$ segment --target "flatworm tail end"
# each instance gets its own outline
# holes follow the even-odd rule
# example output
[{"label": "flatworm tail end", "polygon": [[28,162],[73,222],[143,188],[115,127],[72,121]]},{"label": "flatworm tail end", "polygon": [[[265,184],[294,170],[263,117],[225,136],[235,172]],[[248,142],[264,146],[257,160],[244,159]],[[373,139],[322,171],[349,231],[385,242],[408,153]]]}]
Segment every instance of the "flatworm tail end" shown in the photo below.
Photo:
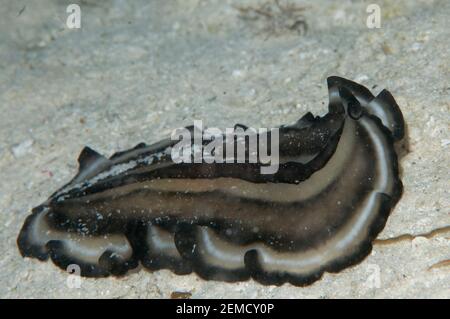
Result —
[{"label": "flatworm tail end", "polygon": [[26,220],[18,237],[17,242],[20,252],[23,257],[32,257],[42,260],[46,260],[50,257],[53,262],[62,269],[67,270],[69,266],[74,265],[80,268],[81,275],[88,277],[105,277],[111,275],[119,276],[124,274],[130,269],[137,267],[138,260],[132,250],[131,244],[124,235],[107,235],[95,237],[91,236],[84,236],[77,233],[59,231],[49,223],[47,218],[51,211],[50,207],[41,205],[33,209],[32,213]]}]

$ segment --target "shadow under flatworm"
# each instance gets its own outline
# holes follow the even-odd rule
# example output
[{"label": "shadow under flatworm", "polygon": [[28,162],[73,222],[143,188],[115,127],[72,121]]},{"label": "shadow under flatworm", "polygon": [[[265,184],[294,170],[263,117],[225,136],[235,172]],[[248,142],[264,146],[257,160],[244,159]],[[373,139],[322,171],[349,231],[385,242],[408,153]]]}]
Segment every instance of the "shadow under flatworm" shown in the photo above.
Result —
[{"label": "shadow under flatworm", "polygon": [[[321,118],[307,112],[296,124],[279,126],[279,170],[272,174],[260,174],[262,163],[174,163],[169,154],[176,141],[166,140],[150,145],[140,144],[129,150],[116,153],[108,159],[89,148],[83,150],[79,158],[79,172],[70,182],[51,195],[47,201],[35,208],[25,221],[17,241],[21,255],[45,260],[50,257],[63,270],[70,264],[79,264],[83,276],[122,275],[141,264],[149,270],[169,269],[179,275],[194,272],[206,280],[240,281],[252,278],[261,283],[279,285],[287,282],[297,285],[307,285],[319,279],[324,271],[337,272],[360,261],[368,255],[372,247],[372,242],[383,228],[390,213],[402,194],[395,143],[401,143],[406,131],[402,114],[392,95],[386,89],[375,97],[368,89],[354,82],[338,77],[329,77],[328,81],[329,99],[329,112]],[[235,130],[246,130],[245,125],[237,124]]]}]

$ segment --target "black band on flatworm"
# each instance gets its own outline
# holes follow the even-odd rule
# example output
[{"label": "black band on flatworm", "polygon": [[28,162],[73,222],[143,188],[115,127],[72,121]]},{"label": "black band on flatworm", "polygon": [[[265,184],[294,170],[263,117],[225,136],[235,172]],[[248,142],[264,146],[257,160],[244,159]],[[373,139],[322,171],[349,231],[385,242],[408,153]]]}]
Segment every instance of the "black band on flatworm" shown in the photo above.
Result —
[{"label": "black band on flatworm", "polygon": [[[371,250],[372,242],[383,228],[390,213],[402,194],[402,184],[399,177],[397,155],[393,144],[404,137],[405,125],[401,111],[391,94],[385,90],[375,96],[363,85],[335,76],[327,78],[329,94],[329,113],[319,118],[308,112],[294,124],[280,126],[280,168],[275,174],[261,175],[261,163],[224,164],[216,163],[178,164],[171,161],[170,151],[176,142],[168,139],[149,145],[143,143],[107,158],[86,147],[79,156],[79,172],[70,182],[51,195],[47,201],[35,208],[25,221],[16,242],[23,256],[45,260],[50,257],[55,264],[64,269],[73,264],[79,265],[82,276],[101,277],[112,275],[120,276],[141,264],[149,270],[168,269],[179,275],[194,272],[206,280],[240,281],[251,278],[263,284],[281,285],[286,282],[299,286],[308,285],[320,278],[324,272],[337,272],[364,259]],[[235,130],[248,130],[247,126],[236,123]]]}]

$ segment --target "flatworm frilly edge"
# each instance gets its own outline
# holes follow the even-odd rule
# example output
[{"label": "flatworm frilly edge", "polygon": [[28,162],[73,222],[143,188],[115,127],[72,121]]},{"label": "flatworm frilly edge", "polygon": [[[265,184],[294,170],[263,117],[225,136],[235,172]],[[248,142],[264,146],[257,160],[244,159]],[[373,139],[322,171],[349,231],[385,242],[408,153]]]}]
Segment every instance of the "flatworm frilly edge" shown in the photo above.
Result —
[{"label": "flatworm frilly edge", "polygon": [[335,272],[361,261],[371,251],[372,242],[383,228],[392,209],[401,196],[402,189],[394,143],[404,139],[405,126],[402,114],[392,95],[385,89],[375,97],[366,87],[334,75],[328,78],[329,112],[321,118],[308,113],[294,124],[279,127],[280,162],[279,171],[271,175],[260,175],[259,164],[199,164],[174,163],[168,154],[175,141],[168,139],[151,145],[139,144],[135,148],[115,154],[108,159],[87,147],[80,153],[78,174],[40,206],[34,208],[24,223],[17,240],[19,250],[23,256],[46,260],[50,257],[56,265],[64,269],[71,264],[79,265],[82,276],[97,277],[123,274],[141,264],[149,270],[169,269],[178,274],[196,273],[204,279],[238,281],[252,278],[260,283],[280,285],[286,282],[296,285],[307,285],[319,279],[324,272]]}]

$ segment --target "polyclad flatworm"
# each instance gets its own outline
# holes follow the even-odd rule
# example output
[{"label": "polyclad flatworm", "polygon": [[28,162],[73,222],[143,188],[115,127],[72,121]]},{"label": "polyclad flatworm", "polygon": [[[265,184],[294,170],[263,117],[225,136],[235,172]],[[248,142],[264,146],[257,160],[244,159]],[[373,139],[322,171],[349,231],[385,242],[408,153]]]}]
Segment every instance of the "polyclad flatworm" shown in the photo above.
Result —
[{"label": "polyclad flatworm", "polygon": [[328,77],[329,112],[321,117],[308,113],[294,124],[278,127],[278,170],[268,174],[261,174],[262,163],[216,163],[195,163],[175,162],[170,155],[176,141],[169,139],[150,145],[142,144],[107,158],[86,147],[79,156],[79,172],[70,182],[33,210],[24,223],[17,242],[22,255],[43,260],[50,258],[63,269],[72,264],[80,265],[81,275],[95,277],[124,274],[139,264],[150,270],[170,269],[177,274],[196,273],[204,279],[238,281],[252,278],[261,283],[279,285],[287,282],[297,285],[311,284],[325,272],[335,272],[361,261],[371,250],[372,242],[383,228],[390,213],[402,194],[395,143],[404,138],[405,126],[401,111],[390,93],[384,90],[375,97],[368,89],[354,82],[338,77]]}]

